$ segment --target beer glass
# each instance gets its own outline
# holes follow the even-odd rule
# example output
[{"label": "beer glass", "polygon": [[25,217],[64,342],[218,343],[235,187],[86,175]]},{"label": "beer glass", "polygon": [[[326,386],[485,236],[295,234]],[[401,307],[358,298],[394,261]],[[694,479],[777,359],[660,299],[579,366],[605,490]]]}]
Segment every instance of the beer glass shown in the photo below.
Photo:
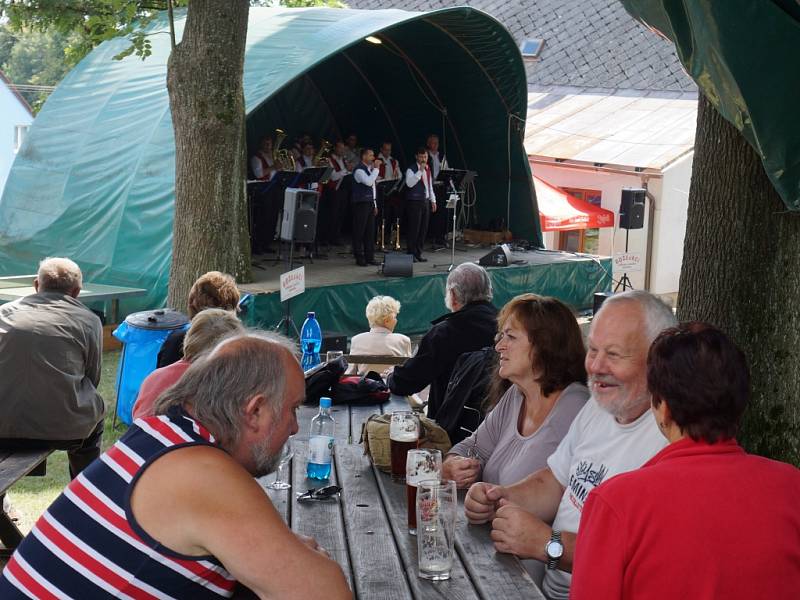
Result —
[{"label": "beer glass", "polygon": [[457,503],[456,486],[454,480],[438,480],[419,481],[416,503],[417,523],[418,570],[419,577],[435,581],[450,579],[453,562],[454,543]]},{"label": "beer glass", "polygon": [[412,411],[394,411],[391,416],[389,436],[390,440],[391,468],[392,477],[394,481],[402,482],[405,476],[407,455],[408,451],[417,447],[420,434],[420,424],[418,415]]},{"label": "beer glass", "polygon": [[421,481],[440,479],[442,463],[442,456],[441,451],[434,449],[413,449],[408,451],[406,475],[408,525],[410,534],[416,535],[417,526],[416,519],[416,503],[417,487]]}]

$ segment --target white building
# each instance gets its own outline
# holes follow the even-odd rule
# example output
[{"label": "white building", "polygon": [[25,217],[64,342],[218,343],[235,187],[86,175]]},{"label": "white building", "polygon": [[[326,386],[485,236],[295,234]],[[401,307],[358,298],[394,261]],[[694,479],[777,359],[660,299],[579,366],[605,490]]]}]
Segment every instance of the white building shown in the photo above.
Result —
[{"label": "white building", "polygon": [[1,197],[6,180],[15,157],[24,140],[26,133],[34,118],[31,108],[25,99],[14,89],[5,74],[0,69],[0,195]]},{"label": "white building", "polygon": [[[682,257],[692,163],[697,107],[697,92],[632,91],[600,92],[576,88],[542,87],[530,90],[525,143],[535,175],[575,196],[615,213],[612,227],[587,230],[580,229],[543,232],[546,247],[612,256],[625,252],[626,235],[629,235],[627,252],[639,260],[640,270],[627,273],[633,287],[664,295],[677,294]],[[646,188],[648,192],[645,207],[644,226],[640,229],[619,229],[619,212],[623,188]],[[617,281],[623,274],[617,270],[613,276]]]}]

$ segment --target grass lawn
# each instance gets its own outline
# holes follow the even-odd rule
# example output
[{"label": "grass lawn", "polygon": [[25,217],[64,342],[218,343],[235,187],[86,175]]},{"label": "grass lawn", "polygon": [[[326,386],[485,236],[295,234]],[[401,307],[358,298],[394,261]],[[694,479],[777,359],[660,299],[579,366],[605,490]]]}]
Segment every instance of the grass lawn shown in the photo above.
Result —
[{"label": "grass lawn", "polygon": [[[7,494],[9,500],[19,517],[17,525],[23,533],[27,534],[37,519],[66,486],[69,481],[68,464],[66,451],[56,451],[48,457],[46,475],[42,477],[34,476],[26,477],[19,481]],[[106,415],[102,446],[104,450],[114,443],[128,427],[118,422],[117,430],[112,429],[116,401],[115,388],[117,367],[120,351],[114,350],[103,353],[102,373],[99,390],[106,403]]]}]

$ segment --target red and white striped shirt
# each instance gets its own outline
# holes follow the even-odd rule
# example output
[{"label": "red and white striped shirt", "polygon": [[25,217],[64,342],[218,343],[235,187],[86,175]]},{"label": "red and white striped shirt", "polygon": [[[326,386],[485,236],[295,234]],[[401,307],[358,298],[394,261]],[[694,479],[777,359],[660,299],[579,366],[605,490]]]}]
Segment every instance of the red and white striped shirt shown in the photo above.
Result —
[{"label": "red and white striped shirt", "polygon": [[132,599],[215,599],[232,596],[236,581],[213,556],[186,556],[170,550],[148,535],[137,523],[130,506],[132,487],[141,473],[163,452],[176,448],[197,445],[215,445],[215,440],[205,428],[176,406],[169,414],[138,419],[120,440],[79,475],[43,514],[15,552],[0,577],[0,598],[6,600],[29,598],[50,600],[123,598]]}]

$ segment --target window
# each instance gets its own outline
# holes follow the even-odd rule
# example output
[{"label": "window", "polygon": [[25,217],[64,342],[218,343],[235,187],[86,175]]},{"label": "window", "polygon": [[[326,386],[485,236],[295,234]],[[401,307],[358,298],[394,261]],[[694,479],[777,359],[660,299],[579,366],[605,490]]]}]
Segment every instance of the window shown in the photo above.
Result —
[{"label": "window", "polygon": [[29,130],[29,125],[15,125],[14,134],[14,153],[17,153],[21,147],[27,134],[28,128]]},{"label": "window", "polygon": [[[599,228],[590,228],[584,229],[564,231],[560,232],[558,242],[558,249],[570,252],[578,252],[590,254],[599,254]],[[597,206],[601,206],[601,191],[595,190],[576,188],[562,187],[565,192],[579,199]]]},{"label": "window", "polygon": [[523,58],[526,59],[539,60],[541,52],[544,45],[544,39],[536,38],[530,38],[523,41],[520,47]]}]

